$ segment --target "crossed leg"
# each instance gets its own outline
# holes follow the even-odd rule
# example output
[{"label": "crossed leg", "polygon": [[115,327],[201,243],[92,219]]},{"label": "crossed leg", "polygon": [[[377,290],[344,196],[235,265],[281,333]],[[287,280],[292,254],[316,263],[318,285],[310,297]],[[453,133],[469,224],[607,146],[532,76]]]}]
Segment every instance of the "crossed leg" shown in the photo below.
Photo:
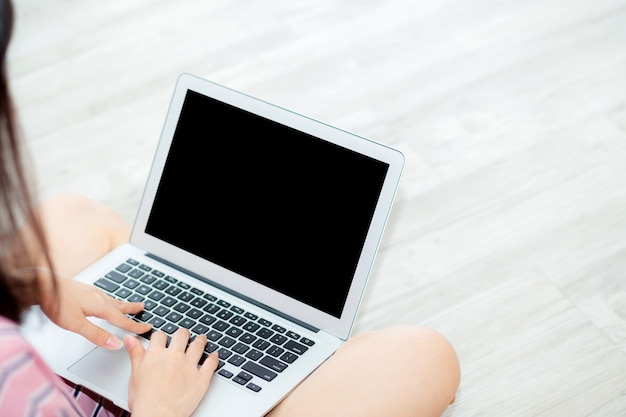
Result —
[{"label": "crossed leg", "polygon": [[[269,413],[268,417],[358,416],[363,417],[431,417],[440,416],[453,401],[460,379],[460,369],[455,351],[445,338],[432,329],[418,326],[398,326],[353,336],[328,360]],[[115,212],[105,206],[75,195],[63,194],[45,200],[34,210],[41,218],[48,240],[52,260],[58,275],[62,277],[71,277],[116,246],[129,241],[130,227]]]}]

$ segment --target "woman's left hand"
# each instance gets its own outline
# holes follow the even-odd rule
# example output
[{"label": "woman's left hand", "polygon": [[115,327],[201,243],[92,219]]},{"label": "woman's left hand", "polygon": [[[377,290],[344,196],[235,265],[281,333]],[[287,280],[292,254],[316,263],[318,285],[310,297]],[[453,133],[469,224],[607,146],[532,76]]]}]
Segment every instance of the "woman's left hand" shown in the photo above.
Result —
[{"label": "woman's left hand", "polygon": [[96,317],[104,319],[114,326],[140,335],[150,330],[152,326],[147,323],[139,323],[125,315],[141,312],[144,308],[143,302],[124,302],[113,298],[97,288],[78,281],[60,278],[56,280],[56,293],[49,287],[45,289],[41,295],[42,299],[40,303],[41,309],[54,323],[67,330],[80,334],[95,344],[108,349],[119,349],[124,346],[123,342],[117,337],[88,320],[87,317]]}]

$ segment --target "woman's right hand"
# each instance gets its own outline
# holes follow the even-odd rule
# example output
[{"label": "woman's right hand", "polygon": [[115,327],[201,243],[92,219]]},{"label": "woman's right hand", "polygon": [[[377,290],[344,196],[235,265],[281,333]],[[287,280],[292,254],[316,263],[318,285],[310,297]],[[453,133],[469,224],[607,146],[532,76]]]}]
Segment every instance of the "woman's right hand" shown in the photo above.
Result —
[{"label": "woman's right hand", "polygon": [[219,360],[216,352],[211,353],[201,366],[197,366],[207,342],[206,336],[202,335],[197,337],[187,346],[190,335],[188,329],[181,328],[173,334],[169,346],[166,348],[167,336],[161,330],[152,334],[149,346],[145,349],[140,341],[131,336],[125,336],[124,342],[129,353],[131,364],[131,375],[129,385],[129,404],[133,417],[189,417],[195,410],[207,391],[210,382]]}]

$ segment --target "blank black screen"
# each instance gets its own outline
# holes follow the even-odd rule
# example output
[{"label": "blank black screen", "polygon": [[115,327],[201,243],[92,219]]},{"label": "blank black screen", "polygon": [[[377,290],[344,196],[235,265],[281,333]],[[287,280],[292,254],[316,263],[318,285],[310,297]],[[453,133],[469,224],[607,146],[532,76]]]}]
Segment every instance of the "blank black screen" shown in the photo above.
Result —
[{"label": "blank black screen", "polygon": [[188,90],[146,228],[149,234],[336,317],[340,317],[363,245],[388,168],[388,164],[355,152],[192,91]]}]

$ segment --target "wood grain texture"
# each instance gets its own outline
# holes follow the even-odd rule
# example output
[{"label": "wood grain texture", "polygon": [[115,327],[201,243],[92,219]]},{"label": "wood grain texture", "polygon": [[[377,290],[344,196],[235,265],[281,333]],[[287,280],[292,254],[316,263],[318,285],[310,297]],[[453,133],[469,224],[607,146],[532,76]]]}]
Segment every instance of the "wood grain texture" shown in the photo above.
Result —
[{"label": "wood grain texture", "polygon": [[9,58],[10,76],[41,196],[61,191],[77,192],[113,206],[130,222],[135,214],[177,75],[185,70],[398,148],[406,154],[407,165],[397,199],[357,321],[355,333],[400,323],[419,323],[433,326],[451,340],[459,354],[464,374],[456,402],[444,416],[626,416],[626,76],[626,3],[619,0],[531,0],[517,3],[482,0],[405,1],[401,0],[266,2],[245,1],[85,0],[15,0],[18,19]]}]

